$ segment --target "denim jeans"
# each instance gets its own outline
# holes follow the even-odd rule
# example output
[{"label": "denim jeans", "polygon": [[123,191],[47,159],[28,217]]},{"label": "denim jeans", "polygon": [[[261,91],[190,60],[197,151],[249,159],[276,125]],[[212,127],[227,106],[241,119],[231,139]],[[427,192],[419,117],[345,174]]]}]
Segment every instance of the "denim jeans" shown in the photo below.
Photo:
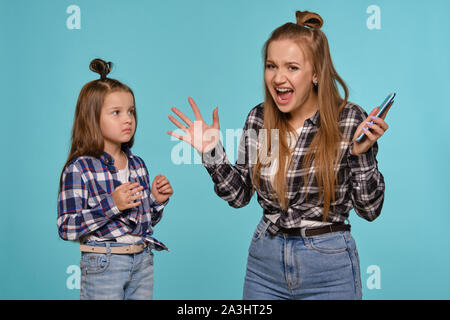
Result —
[{"label": "denim jeans", "polygon": [[[82,252],[80,264],[81,274],[80,300],[148,300],[152,299],[153,289],[153,254],[150,247],[148,247],[138,254],[114,254],[108,253],[104,254],[90,253]],[[125,244],[111,242],[105,243],[93,241],[88,241],[86,245],[104,246],[108,247],[129,245]]]},{"label": "denim jeans", "polygon": [[316,236],[306,237],[302,231],[302,236],[294,236],[282,234],[272,235],[267,231],[268,223],[261,220],[255,231],[250,245],[244,287],[243,298],[251,300],[269,300],[300,299],[323,300],[327,299],[338,300],[353,300],[362,298],[361,281],[359,259],[355,242],[349,231],[334,232]]}]

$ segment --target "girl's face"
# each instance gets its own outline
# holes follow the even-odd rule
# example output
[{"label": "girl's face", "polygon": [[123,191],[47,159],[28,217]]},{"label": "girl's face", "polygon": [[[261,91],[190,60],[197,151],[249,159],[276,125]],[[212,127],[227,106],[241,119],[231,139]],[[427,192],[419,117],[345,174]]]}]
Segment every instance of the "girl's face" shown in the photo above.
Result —
[{"label": "girl's face", "polygon": [[267,51],[267,57],[265,69],[265,84],[269,91],[279,110],[284,113],[288,113],[295,112],[313,98],[313,81],[317,81],[316,75],[314,74],[313,67],[300,48],[293,40],[287,39],[272,41],[269,45]]},{"label": "girl's face", "polygon": [[131,93],[123,91],[118,91],[107,94],[103,103],[100,116],[100,127],[105,143],[105,150],[113,146],[120,147],[122,143],[128,142],[134,135],[136,126],[134,100]]}]

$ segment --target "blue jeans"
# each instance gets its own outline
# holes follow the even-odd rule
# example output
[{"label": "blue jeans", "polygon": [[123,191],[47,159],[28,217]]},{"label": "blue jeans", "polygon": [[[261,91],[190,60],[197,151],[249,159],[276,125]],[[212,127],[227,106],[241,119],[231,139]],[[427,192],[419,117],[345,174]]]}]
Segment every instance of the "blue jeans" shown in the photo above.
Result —
[{"label": "blue jeans", "polygon": [[272,235],[267,231],[268,223],[261,220],[255,231],[250,245],[244,286],[243,299],[247,300],[310,299],[322,300],[326,299],[341,300],[362,299],[361,281],[359,259],[355,242],[349,231],[334,232],[316,236],[306,237],[303,231],[303,236],[293,236],[281,234]]},{"label": "blue jeans", "polygon": [[[80,300],[148,300],[152,299],[153,289],[153,254],[150,247],[148,247],[138,254],[106,254],[88,253],[82,252],[80,264],[81,274]],[[86,245],[105,246],[121,246],[128,245],[113,242],[105,243],[93,241],[88,241]]]}]

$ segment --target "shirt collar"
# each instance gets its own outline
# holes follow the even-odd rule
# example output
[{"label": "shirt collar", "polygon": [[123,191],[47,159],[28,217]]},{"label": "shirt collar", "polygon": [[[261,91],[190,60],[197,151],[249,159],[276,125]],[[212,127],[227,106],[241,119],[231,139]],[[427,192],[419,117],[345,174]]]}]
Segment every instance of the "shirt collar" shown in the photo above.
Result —
[{"label": "shirt collar", "polygon": [[318,125],[320,121],[319,114],[320,116],[319,110],[317,110],[315,114],[307,120],[312,121],[313,125]]},{"label": "shirt collar", "polygon": [[124,145],[122,148],[122,149],[129,159],[133,158],[134,156],[131,151],[129,147],[127,146],[129,145]]},{"label": "shirt collar", "polygon": [[[114,165],[114,160],[112,156],[108,153],[106,152],[102,152],[104,153],[100,156],[100,160],[107,166],[110,171],[117,171],[117,169]],[[132,159],[134,156],[131,152],[130,147],[129,149],[128,145],[122,145],[122,150],[126,155],[128,159]]]}]

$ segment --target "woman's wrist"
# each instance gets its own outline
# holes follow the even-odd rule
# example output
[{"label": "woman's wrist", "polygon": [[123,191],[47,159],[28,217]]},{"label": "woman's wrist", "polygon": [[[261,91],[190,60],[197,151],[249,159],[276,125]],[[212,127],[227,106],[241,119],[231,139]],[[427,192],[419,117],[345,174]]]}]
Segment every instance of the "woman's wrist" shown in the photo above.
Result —
[{"label": "woman's wrist", "polygon": [[218,164],[223,163],[225,156],[225,151],[220,141],[213,148],[206,152],[199,152],[200,156],[201,156],[203,165],[207,167],[209,166],[213,166]]}]

